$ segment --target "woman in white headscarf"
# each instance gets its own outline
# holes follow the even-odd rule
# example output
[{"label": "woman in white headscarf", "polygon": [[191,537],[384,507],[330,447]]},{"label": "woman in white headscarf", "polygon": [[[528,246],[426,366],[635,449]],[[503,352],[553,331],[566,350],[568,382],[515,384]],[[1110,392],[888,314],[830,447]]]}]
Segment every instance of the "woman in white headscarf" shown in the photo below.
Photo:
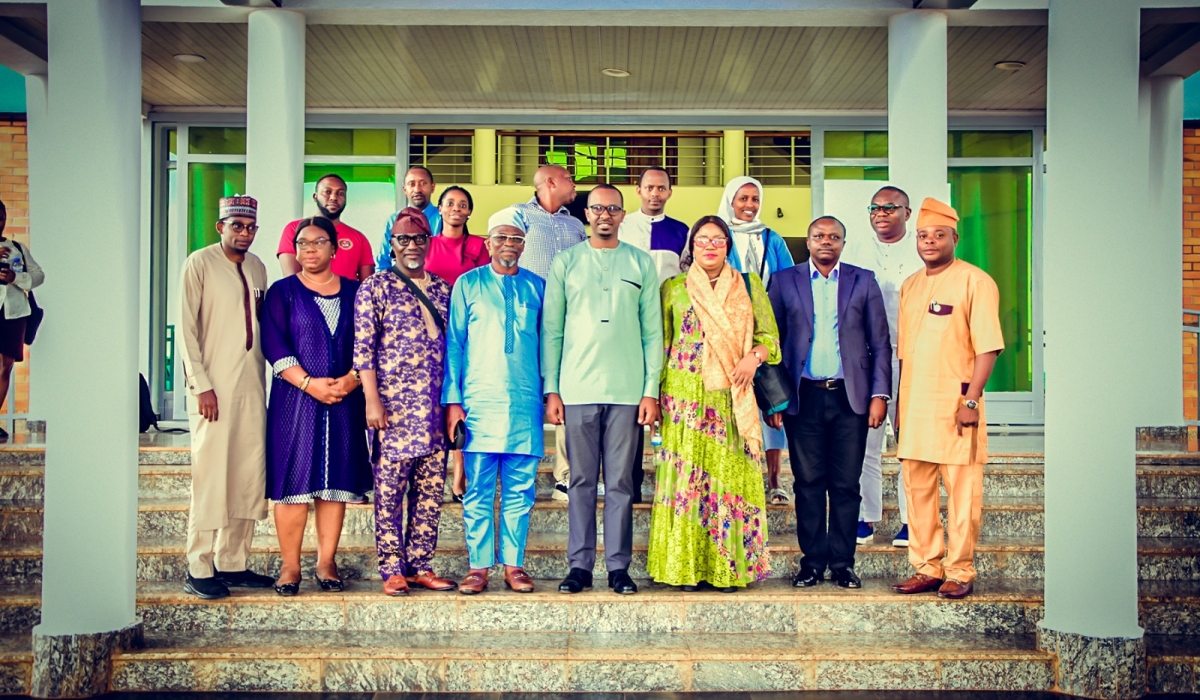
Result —
[{"label": "woman in white headscarf", "polygon": [[[769,286],[770,278],[774,273],[794,266],[794,261],[782,237],[764,225],[759,216],[762,205],[763,189],[759,180],[742,175],[729,181],[724,190],[717,214],[728,224],[734,243],[728,254],[728,263],[739,272],[753,272],[758,274],[765,286]],[[767,426],[764,421],[762,426],[764,447],[768,469],[768,502],[777,505],[789,503],[788,493],[779,487],[782,451],[786,446],[785,432]]]}]

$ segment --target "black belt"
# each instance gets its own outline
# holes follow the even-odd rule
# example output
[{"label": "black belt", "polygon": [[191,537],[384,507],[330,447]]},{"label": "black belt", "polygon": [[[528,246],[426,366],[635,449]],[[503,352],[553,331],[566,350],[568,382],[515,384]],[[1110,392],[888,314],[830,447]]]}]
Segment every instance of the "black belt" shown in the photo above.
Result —
[{"label": "black belt", "polygon": [[801,378],[801,383],[810,385],[810,386],[830,391],[835,391],[842,388],[844,383],[843,379],[827,379],[817,380],[805,378]]}]

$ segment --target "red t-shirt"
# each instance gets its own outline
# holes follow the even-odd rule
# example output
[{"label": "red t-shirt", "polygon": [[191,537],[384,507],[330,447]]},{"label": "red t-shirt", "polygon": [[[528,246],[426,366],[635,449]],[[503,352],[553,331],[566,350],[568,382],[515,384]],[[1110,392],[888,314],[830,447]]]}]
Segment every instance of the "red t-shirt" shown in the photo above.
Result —
[{"label": "red t-shirt", "polygon": [[453,286],[459,276],[472,269],[490,263],[490,258],[483,238],[474,234],[453,239],[442,234],[430,238],[425,267],[429,271],[440,277]]},{"label": "red t-shirt", "polygon": [[[331,262],[331,271],[345,279],[358,280],[359,267],[375,264],[368,239],[359,231],[339,221],[334,225],[338,235],[337,250]],[[288,223],[283,230],[276,256],[283,254],[296,255],[295,245],[296,229],[301,220]]]}]

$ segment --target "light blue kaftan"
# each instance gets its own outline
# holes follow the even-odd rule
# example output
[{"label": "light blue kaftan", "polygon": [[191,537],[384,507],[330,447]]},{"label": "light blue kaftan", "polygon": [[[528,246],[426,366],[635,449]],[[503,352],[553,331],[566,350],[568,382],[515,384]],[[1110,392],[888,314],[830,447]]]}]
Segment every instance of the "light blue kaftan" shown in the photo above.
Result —
[{"label": "light blue kaftan", "polygon": [[461,404],[466,412],[467,441],[463,452],[473,452],[543,456],[543,412],[540,354],[541,311],[546,281],[531,272],[519,267],[516,275],[499,275],[488,265],[465,272],[454,286],[450,307],[442,404]]}]

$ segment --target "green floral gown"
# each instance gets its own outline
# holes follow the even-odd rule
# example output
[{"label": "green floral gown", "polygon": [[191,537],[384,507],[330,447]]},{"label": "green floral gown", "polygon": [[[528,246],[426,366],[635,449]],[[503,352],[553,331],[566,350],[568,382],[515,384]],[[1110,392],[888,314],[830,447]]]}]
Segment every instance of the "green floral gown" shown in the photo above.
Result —
[{"label": "green floral gown", "polygon": [[[766,504],[763,479],[764,453],[751,450],[735,427],[731,390],[705,391],[702,374],[704,334],[686,289],[686,273],[665,281],[661,289],[666,357],[661,383],[662,444],[655,456],[657,470],[648,555],[648,572],[655,581],[671,585],[694,585],[702,581],[717,587],[743,587],[752,582],[764,580],[770,572]],[[769,348],[769,364],[780,362],[779,336],[772,308],[760,279],[752,274],[752,300],[755,321],[754,344]]]}]

